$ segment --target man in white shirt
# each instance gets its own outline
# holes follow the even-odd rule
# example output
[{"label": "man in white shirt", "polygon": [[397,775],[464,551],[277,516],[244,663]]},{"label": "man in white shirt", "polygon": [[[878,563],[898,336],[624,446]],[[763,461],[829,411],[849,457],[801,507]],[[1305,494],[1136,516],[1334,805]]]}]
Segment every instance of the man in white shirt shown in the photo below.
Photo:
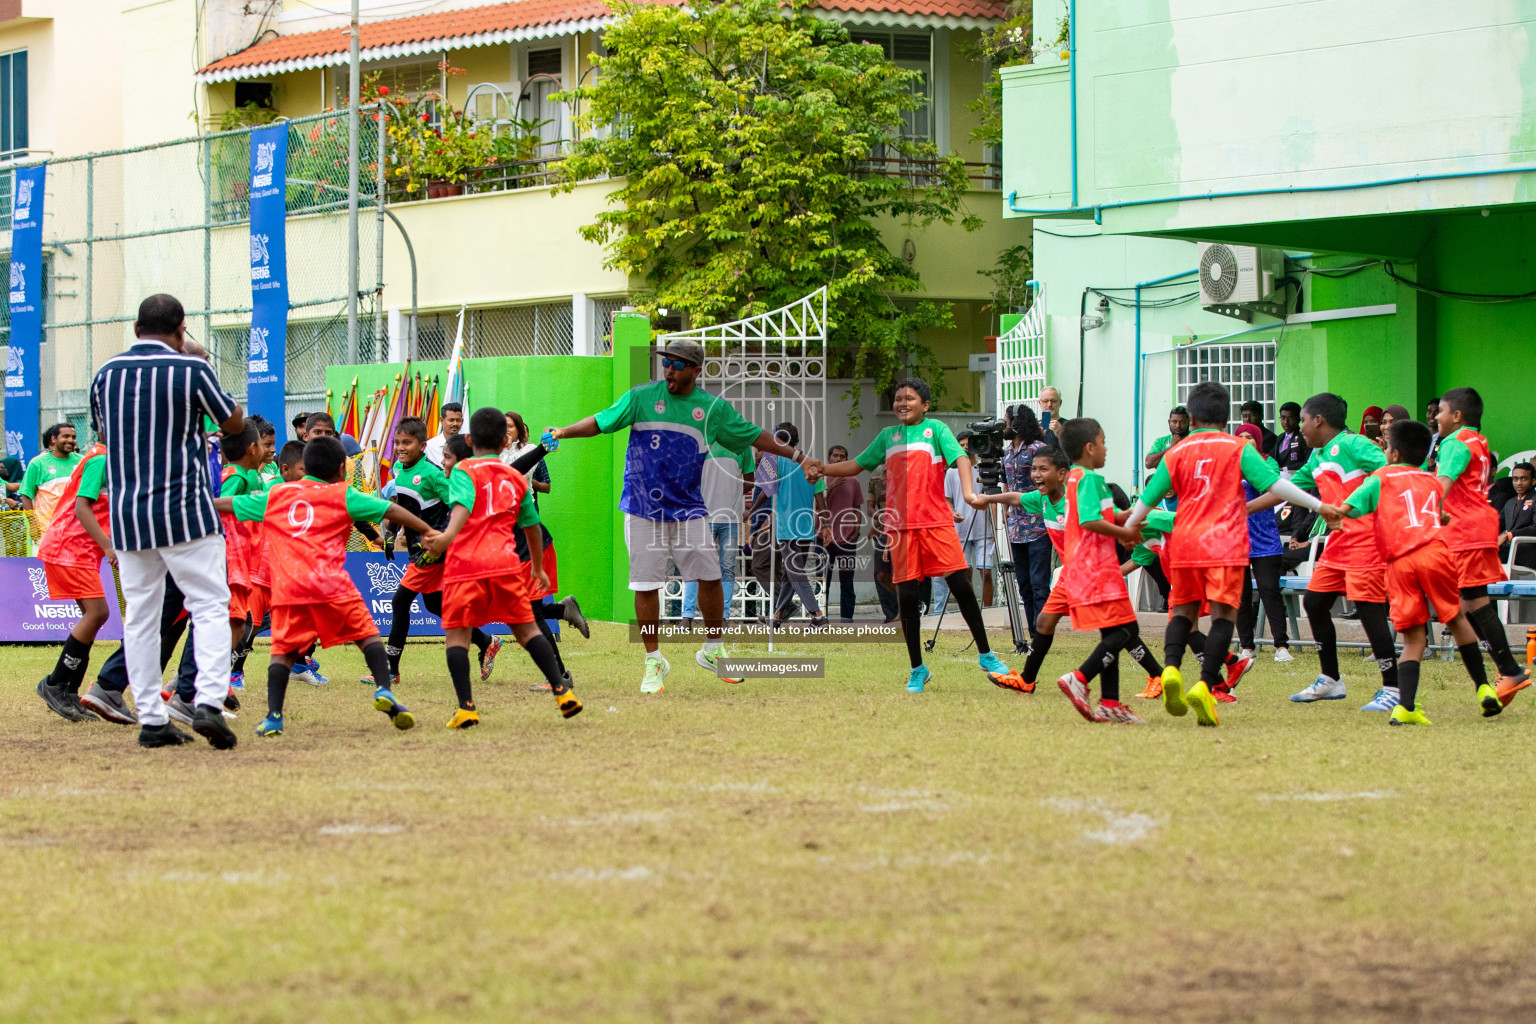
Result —
[{"label": "man in white shirt", "polygon": [[[979,511],[966,503],[962,494],[957,470],[952,467],[946,471],[944,487],[946,497],[954,510],[956,530],[966,557],[967,565],[982,572],[982,607],[991,607],[994,597],[992,566],[995,537],[992,521],[988,512]],[[948,587],[943,578],[935,577],[933,585],[933,603],[929,613],[936,614],[943,608],[948,592]],[[971,432],[963,429],[956,437],[962,447],[968,451],[968,442]],[[974,493],[980,493],[979,469],[972,465]]]},{"label": "man in white shirt", "polygon": [[[737,560],[741,547],[740,531],[744,498],[755,480],[754,453],[752,449],[734,453],[717,443],[712,445],[701,471],[700,492],[707,509],[709,527],[719,558],[725,619],[729,620]],[[685,586],[681,625],[691,628],[698,613],[698,582],[686,582]]]},{"label": "man in white shirt", "polygon": [[443,404],[440,411],[441,425],[441,433],[427,441],[425,447],[425,456],[441,468],[444,449],[448,439],[462,431],[463,417],[462,404],[455,402]]}]

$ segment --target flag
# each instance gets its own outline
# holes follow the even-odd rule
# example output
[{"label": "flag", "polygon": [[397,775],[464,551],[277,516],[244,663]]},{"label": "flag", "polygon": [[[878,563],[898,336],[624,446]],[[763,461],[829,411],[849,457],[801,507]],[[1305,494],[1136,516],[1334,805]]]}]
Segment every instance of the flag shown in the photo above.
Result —
[{"label": "flag", "polygon": [[409,397],[410,383],[409,370],[410,364],[407,360],[403,373],[396,375],[394,392],[389,403],[390,408],[380,446],[380,487],[387,481],[389,472],[394,460],[394,435],[399,422],[406,415],[405,410]]},{"label": "flag", "polygon": [[426,430],[429,437],[437,436],[441,428],[438,395],[438,379],[435,375],[426,386],[423,402],[423,417],[426,423]]},{"label": "flag", "polygon": [[339,409],[339,415],[335,417],[338,433],[346,434],[361,442],[362,423],[358,407],[358,379],[355,375],[352,383],[344,394]]},{"label": "flag", "polygon": [[454,343],[449,356],[447,371],[447,382],[443,393],[445,402],[458,402],[467,403],[467,390],[462,374],[463,332],[466,307],[461,305]]}]

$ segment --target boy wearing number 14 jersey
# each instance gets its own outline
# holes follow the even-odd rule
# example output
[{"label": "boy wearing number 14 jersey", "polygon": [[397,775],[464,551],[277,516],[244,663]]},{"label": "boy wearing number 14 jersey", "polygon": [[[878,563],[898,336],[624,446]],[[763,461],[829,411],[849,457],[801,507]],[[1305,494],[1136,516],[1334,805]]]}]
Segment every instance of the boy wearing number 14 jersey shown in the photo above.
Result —
[{"label": "boy wearing number 14 jersey", "polygon": [[1334,525],[1344,517],[1357,518],[1371,514],[1373,525],[1372,537],[1386,565],[1384,580],[1394,626],[1403,634],[1403,653],[1397,665],[1400,699],[1391,711],[1391,725],[1431,724],[1417,700],[1421,661],[1426,647],[1426,629],[1431,610],[1453,636],[1486,718],[1499,714],[1504,706],[1494,688],[1488,684],[1477,638],[1459,604],[1456,558],[1443,540],[1451,530],[1442,528],[1440,484],[1429,474],[1415,468],[1427,458],[1431,441],[1429,429],[1414,420],[1397,420],[1389,427],[1387,466],[1377,470],[1346,498],[1342,506],[1325,505],[1320,512]]}]

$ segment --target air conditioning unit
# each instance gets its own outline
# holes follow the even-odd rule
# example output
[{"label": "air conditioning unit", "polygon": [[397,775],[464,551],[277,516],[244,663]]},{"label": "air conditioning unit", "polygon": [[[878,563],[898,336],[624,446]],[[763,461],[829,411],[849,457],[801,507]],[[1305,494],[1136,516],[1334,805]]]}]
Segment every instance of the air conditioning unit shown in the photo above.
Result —
[{"label": "air conditioning unit", "polygon": [[1253,311],[1259,311],[1281,318],[1285,315],[1283,304],[1267,301],[1275,293],[1277,280],[1283,275],[1283,253],[1279,250],[1219,243],[1197,243],[1200,298],[1202,306],[1210,311],[1251,322]]}]

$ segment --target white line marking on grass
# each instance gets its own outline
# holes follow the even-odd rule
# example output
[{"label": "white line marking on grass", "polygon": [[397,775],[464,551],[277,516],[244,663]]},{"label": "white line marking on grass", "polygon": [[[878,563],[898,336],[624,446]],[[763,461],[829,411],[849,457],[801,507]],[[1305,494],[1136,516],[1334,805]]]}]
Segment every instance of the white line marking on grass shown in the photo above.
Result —
[{"label": "white line marking on grass", "polygon": [[720,782],[706,785],[698,782],[691,783],[691,788],[700,792],[744,792],[759,793],[776,792],[777,790],[764,781],[752,782],[754,783],[734,782]]},{"label": "white line marking on grass", "polygon": [[290,880],[290,876],[281,871],[245,871],[201,872],[179,870],[166,872],[159,876],[159,881],[174,883],[198,883],[217,882],[225,884],[286,885]]},{"label": "white line marking on grass", "polygon": [[116,791],[105,789],[93,789],[72,787],[55,784],[43,784],[33,787],[14,787],[9,795],[11,798],[20,799],[48,797],[71,797],[117,795],[124,795]]},{"label": "white line marking on grass", "polygon": [[657,823],[671,819],[675,816],[673,812],[665,811],[641,811],[637,812],[618,812],[603,814],[585,818],[542,819],[548,823],[577,827]]},{"label": "white line marking on grass", "polygon": [[910,801],[906,800],[898,800],[885,803],[861,806],[860,810],[869,813],[892,813],[913,810],[941,813],[950,810],[949,805],[943,801],[925,800]]},{"label": "white line marking on grass", "polygon": [[1260,802],[1314,802],[1321,803],[1351,800],[1375,800],[1395,798],[1397,794],[1392,791],[1362,791],[1355,793],[1323,792],[1319,793],[1302,793],[1267,795],[1259,795],[1256,799]]},{"label": "white line marking on grass", "polygon": [[818,863],[846,870],[857,871],[886,870],[892,868],[919,868],[932,867],[945,868],[963,864],[985,865],[997,861],[1006,861],[1012,859],[1005,855],[980,854],[970,851],[957,851],[946,854],[938,855],[916,855],[895,857],[879,856],[872,859],[843,863],[833,856],[821,856],[817,858]]},{"label": "white line marking on grass", "polygon": [[396,834],[404,831],[405,826],[396,824],[370,825],[358,824],[334,824],[321,827],[318,831],[322,835],[340,836],[347,835],[385,835]]},{"label": "white line marking on grass", "polygon": [[1110,845],[1122,845],[1138,841],[1149,835],[1163,822],[1159,819],[1139,812],[1126,813],[1114,810],[1097,800],[1054,798],[1042,801],[1042,805],[1066,814],[1082,813],[1099,815],[1104,819],[1105,827],[1101,829],[1088,829],[1083,832],[1082,837],[1085,841]]},{"label": "white line marking on grass", "polygon": [[578,868],[562,872],[553,873],[548,876],[551,881],[588,882],[613,880],[620,881],[643,881],[657,876],[657,872],[645,866],[639,865],[627,868],[603,868],[599,869],[587,868]]}]

